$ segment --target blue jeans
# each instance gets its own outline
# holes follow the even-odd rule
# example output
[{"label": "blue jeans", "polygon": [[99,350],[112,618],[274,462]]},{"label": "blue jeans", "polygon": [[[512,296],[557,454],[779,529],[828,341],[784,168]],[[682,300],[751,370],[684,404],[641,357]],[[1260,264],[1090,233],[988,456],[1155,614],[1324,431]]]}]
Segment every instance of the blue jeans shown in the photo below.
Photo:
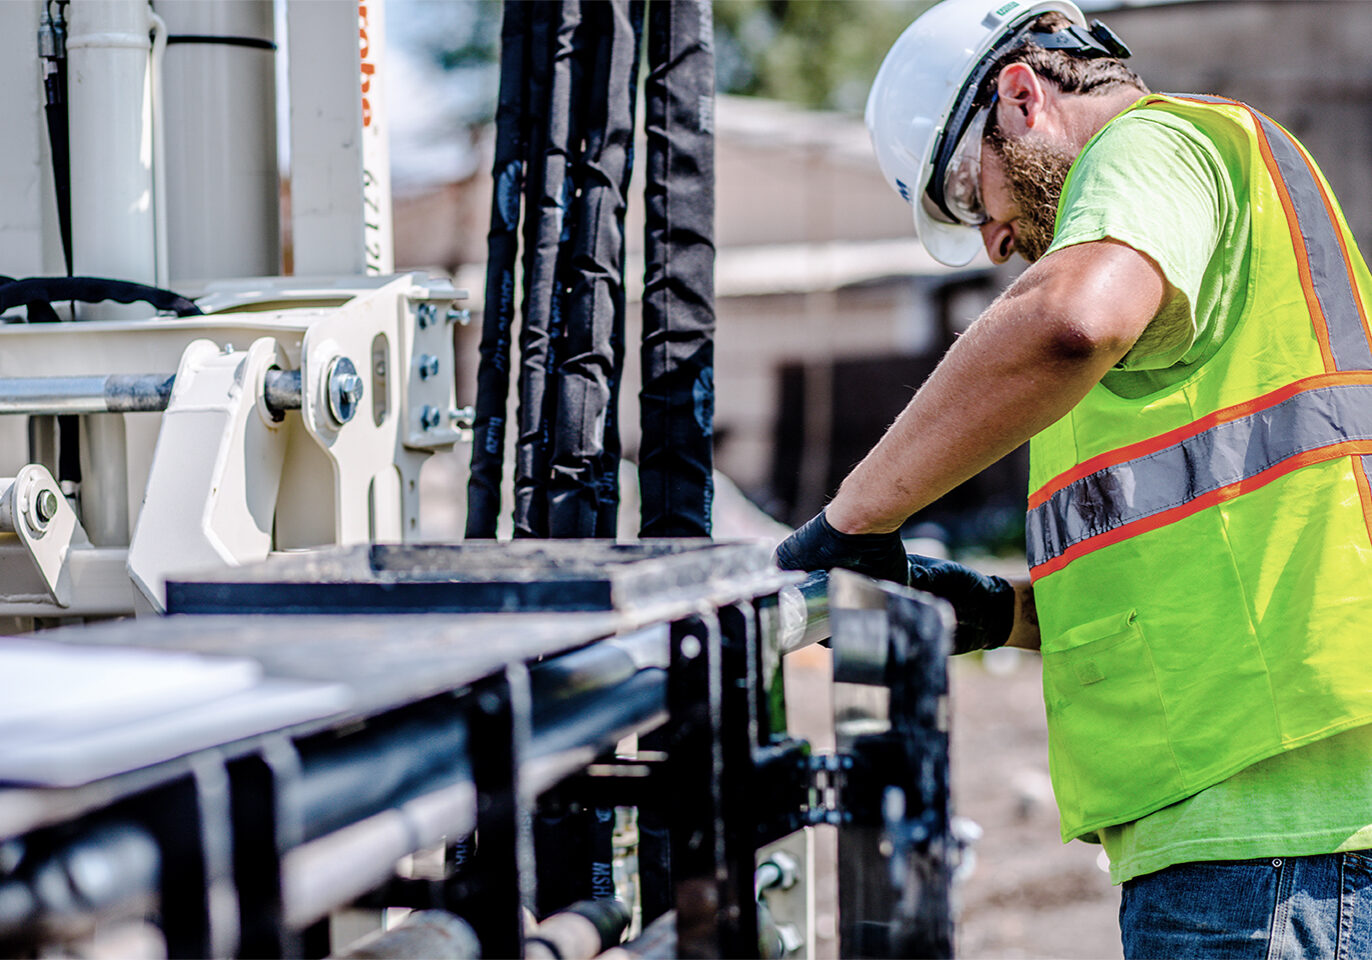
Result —
[{"label": "blue jeans", "polygon": [[1372,851],[1286,858],[1184,863],[1128,881],[1123,885],[1120,919],[1124,956],[1128,958],[1251,958],[1255,960],[1294,960],[1298,958],[1326,958],[1330,960],[1372,960]]}]

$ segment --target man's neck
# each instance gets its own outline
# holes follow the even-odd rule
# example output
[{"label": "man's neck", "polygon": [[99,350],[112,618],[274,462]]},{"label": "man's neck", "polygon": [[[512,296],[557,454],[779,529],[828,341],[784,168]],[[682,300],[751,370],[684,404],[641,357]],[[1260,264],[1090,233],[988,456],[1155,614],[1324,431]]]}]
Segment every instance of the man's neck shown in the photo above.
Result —
[{"label": "man's neck", "polygon": [[1103,94],[1070,96],[1064,100],[1066,111],[1065,133],[1073,149],[1078,152],[1110,120],[1147,94],[1132,87],[1119,87]]}]

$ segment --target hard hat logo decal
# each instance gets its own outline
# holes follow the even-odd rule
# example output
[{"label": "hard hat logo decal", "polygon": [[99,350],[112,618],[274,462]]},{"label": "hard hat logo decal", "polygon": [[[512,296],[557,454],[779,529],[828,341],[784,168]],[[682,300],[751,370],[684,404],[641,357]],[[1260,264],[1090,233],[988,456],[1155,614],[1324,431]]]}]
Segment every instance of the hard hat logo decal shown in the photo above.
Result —
[{"label": "hard hat logo decal", "polygon": [[1011,0],[1011,2],[1005,4],[995,10],[995,15],[1002,17],[1008,12],[1019,6],[1018,0]]},{"label": "hard hat logo decal", "polygon": [[901,180],[897,179],[895,182],[900,196],[904,199],[907,204],[912,204],[912,202],[907,185]]}]

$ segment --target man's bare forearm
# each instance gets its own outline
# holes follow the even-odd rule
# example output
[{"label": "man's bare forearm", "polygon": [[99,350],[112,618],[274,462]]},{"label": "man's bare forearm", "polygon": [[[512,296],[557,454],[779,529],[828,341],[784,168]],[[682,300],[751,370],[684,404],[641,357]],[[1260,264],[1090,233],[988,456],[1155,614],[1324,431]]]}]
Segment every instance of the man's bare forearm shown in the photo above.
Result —
[{"label": "man's bare forearm", "polygon": [[[954,346],[876,446],[850,474],[827,509],[828,521],[846,534],[897,530],[907,517],[998,460],[1068,412],[1128,350],[1162,303],[1165,284],[1153,263],[1126,246],[1104,242],[1063,249],[1030,269],[997,300]],[[1121,276],[1131,294],[1121,299]]]},{"label": "man's bare forearm", "polygon": [[1023,649],[1036,650],[1040,649],[1040,637],[1038,620],[1031,581],[1026,580],[1011,581],[1015,591],[1016,603],[1014,625],[1006,645]]}]

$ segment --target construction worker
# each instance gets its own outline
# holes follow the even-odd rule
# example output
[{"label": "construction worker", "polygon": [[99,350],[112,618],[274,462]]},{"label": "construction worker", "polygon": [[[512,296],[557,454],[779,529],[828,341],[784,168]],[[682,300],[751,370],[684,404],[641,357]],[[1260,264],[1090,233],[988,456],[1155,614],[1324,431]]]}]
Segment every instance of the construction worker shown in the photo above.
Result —
[{"label": "construction worker", "polygon": [[[1311,157],[1280,125],[1245,105],[1211,96],[1154,96],[1123,62],[1129,51],[1104,25],[1087,22],[1071,1],[948,0],[928,10],[898,40],[877,74],[865,115],[883,174],[912,208],[916,231],[934,257],[963,265],[982,247],[998,264],[1018,251],[1032,265],[974,322],[825,509],[778,548],[778,562],[788,570],[845,567],[945,595],[957,611],[957,652],[1006,644],[1041,649],[1051,771],[1064,838],[1102,842],[1122,890],[1121,929],[1125,956],[1372,956],[1372,549],[1372,280],[1330,190]],[[906,518],[1032,437],[1027,582],[1015,584],[948,562],[906,556],[898,530]]]}]

